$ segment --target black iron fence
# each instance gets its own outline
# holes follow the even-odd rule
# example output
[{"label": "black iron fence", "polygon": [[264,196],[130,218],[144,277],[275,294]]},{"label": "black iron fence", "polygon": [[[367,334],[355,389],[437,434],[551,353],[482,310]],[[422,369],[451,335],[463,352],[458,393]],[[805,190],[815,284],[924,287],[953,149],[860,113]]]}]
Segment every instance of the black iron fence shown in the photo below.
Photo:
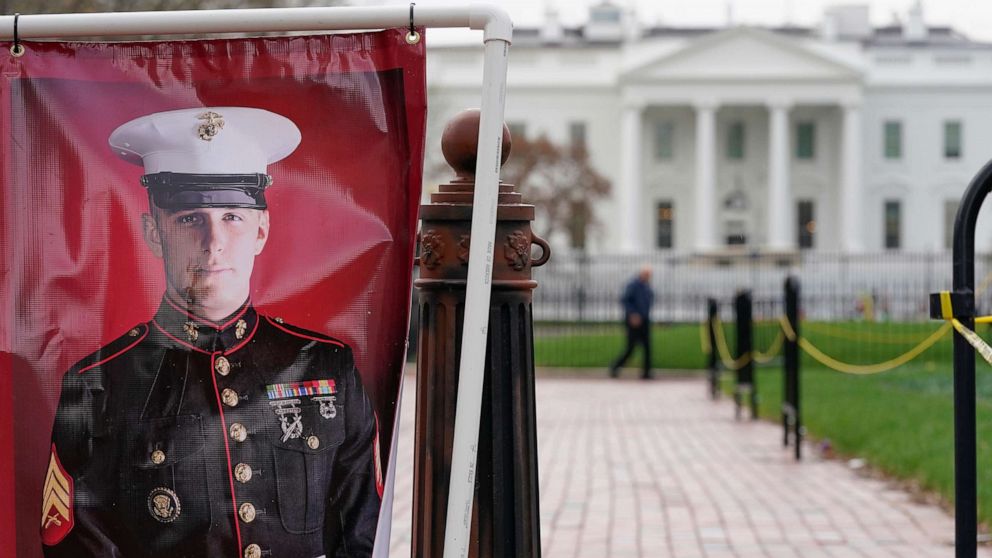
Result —
[{"label": "black iron fence", "polygon": [[[942,325],[929,320],[929,294],[951,283],[951,255],[947,253],[903,253],[839,254],[805,253],[781,255],[733,253],[705,256],[657,253],[633,255],[594,255],[560,252],[534,276],[540,282],[534,297],[536,358],[539,365],[580,366],[607,366],[610,354],[622,344],[620,293],[644,264],[653,268],[652,285],[657,297],[652,313],[657,347],[654,358],[657,367],[704,368],[706,341],[698,327],[706,318],[708,297],[719,301],[719,318],[728,332],[733,330],[733,296],[741,290],[749,291],[754,302],[755,351],[770,349],[781,331],[778,321],[783,312],[782,286],[787,275],[796,277],[803,290],[801,315],[806,336],[826,354],[854,364],[875,363],[898,357],[933,335]],[[979,311],[992,308],[991,282],[992,254],[976,257],[976,275]],[[946,364],[950,357],[949,334],[914,359]]]}]

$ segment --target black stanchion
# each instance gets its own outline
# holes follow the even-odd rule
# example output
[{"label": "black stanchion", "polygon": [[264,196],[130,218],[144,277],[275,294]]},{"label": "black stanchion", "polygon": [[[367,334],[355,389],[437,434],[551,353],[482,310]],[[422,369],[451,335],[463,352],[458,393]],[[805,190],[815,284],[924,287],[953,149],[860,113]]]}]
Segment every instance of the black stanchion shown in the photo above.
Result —
[{"label": "black stanchion", "polygon": [[800,355],[799,344],[799,281],[794,277],[788,277],[784,283],[785,317],[792,331],[787,330],[783,348],[784,354],[783,368],[784,376],[782,417],[784,434],[783,445],[788,447],[790,435],[795,447],[795,460],[801,460],[802,428],[800,409],[800,366],[799,359]]},{"label": "black stanchion", "polygon": [[745,290],[739,292],[735,298],[736,330],[737,343],[735,358],[739,360],[743,357],[745,363],[736,370],[736,383],[734,392],[735,410],[735,418],[740,419],[744,397],[750,399],[751,419],[758,419],[757,392],[752,354],[753,348],[752,300],[750,292]]},{"label": "black stanchion", "polygon": [[[975,350],[962,335],[954,335],[954,413],[955,435],[955,538],[956,558],[974,558],[977,554],[977,479]],[[966,328],[974,329],[975,287],[975,257],[974,240],[977,218],[982,204],[992,188],[992,161],[983,167],[972,181],[963,196],[956,215],[953,234],[953,290],[944,297],[939,293],[931,294],[931,317],[947,319],[953,316]]]},{"label": "black stanchion", "polygon": [[720,374],[718,352],[716,342],[716,335],[714,327],[718,316],[718,310],[717,301],[710,297],[707,302],[707,333],[709,340],[710,352],[708,358],[708,369],[710,393],[712,399],[716,400],[719,396],[719,376]]}]

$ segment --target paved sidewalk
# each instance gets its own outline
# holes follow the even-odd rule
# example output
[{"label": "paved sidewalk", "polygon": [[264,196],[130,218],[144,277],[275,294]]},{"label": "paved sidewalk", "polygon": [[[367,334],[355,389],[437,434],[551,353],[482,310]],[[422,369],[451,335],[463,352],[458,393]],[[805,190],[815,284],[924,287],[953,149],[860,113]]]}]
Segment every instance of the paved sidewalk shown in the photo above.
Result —
[{"label": "paved sidewalk", "polygon": [[[913,503],[909,495],[886,482],[861,477],[843,463],[819,459],[806,451],[799,465],[781,445],[781,428],[768,422],[734,421],[730,401],[711,402],[702,379],[655,380],[541,379],[537,381],[542,544],[544,558],[625,557],[769,557],[953,557],[953,519],[939,508]],[[414,378],[406,376],[390,557],[409,557],[411,516]],[[992,551],[982,547],[978,555],[992,557]]]}]

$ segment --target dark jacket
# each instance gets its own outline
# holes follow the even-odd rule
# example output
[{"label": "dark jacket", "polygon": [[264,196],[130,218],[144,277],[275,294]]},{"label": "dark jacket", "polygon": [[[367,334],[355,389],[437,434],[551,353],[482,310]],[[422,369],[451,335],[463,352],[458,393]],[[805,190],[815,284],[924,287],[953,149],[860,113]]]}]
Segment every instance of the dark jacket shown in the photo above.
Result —
[{"label": "dark jacket", "polygon": [[642,282],[639,278],[635,278],[627,284],[621,297],[621,302],[623,306],[625,322],[629,319],[630,315],[635,313],[641,316],[644,324],[650,322],[650,314],[654,299],[654,294],[649,284]]},{"label": "dark jacket", "polygon": [[152,321],[137,326],[66,372],[52,434],[52,454],[46,483],[42,531],[46,557],[130,557],[254,556],[308,558],[371,555],[381,495],[378,461],[373,457],[376,421],[347,344],[258,314],[249,303],[223,324],[216,324],[191,316],[166,298]]}]

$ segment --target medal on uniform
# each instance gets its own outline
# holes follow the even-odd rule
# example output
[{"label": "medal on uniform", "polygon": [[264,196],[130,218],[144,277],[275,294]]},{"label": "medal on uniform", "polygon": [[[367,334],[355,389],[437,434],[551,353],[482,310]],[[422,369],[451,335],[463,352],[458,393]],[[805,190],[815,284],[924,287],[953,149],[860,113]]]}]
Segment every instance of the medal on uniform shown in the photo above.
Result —
[{"label": "medal on uniform", "polygon": [[312,399],[319,402],[319,414],[325,419],[332,419],[336,417],[337,411],[335,404],[336,396],[322,396],[320,397],[313,397]]},{"label": "medal on uniform", "polygon": [[177,519],[180,514],[181,508],[180,502],[175,492],[167,488],[159,487],[152,490],[149,494],[147,503],[149,512],[153,518],[162,523],[170,523]]},{"label": "medal on uniform", "polygon": [[267,385],[266,390],[267,398],[271,400],[292,397],[332,396],[337,394],[335,379],[325,379],[323,380],[310,380],[301,382],[274,384]]},{"label": "medal on uniform", "polygon": [[300,399],[285,399],[269,402],[274,409],[275,414],[278,416],[283,434],[282,442],[292,439],[301,438],[303,431],[302,417],[301,410],[298,406],[300,403]]}]

